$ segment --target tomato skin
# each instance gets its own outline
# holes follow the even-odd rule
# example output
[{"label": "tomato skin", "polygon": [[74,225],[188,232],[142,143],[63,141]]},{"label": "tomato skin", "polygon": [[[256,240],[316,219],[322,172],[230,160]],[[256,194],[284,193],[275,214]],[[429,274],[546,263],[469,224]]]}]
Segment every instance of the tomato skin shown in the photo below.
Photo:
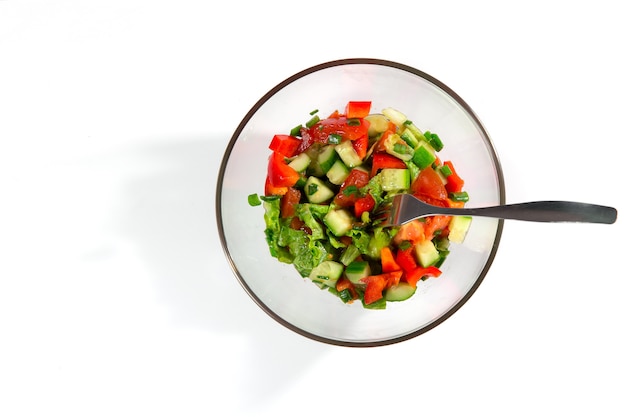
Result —
[{"label": "tomato skin", "polygon": [[371,107],[371,101],[350,101],[346,106],[345,113],[347,118],[363,118],[369,115]]},{"label": "tomato skin", "polygon": [[283,155],[286,157],[291,157],[295,155],[297,151],[301,144],[301,140],[293,136],[280,134],[275,135],[270,143],[269,148],[273,151]]},{"label": "tomato skin", "polygon": [[425,219],[424,226],[424,231],[425,239],[432,240],[436,232],[445,230],[449,224],[452,218],[451,216],[446,216],[438,215],[436,216],[430,216]]},{"label": "tomato skin", "polygon": [[296,184],[300,177],[299,173],[285,163],[285,156],[275,152],[269,157],[268,168],[268,177],[272,186],[277,187],[290,187]]},{"label": "tomato skin", "polygon": [[377,152],[372,155],[372,164],[371,177],[373,177],[377,174],[379,170],[387,168],[393,168],[406,169],[406,164],[402,160],[396,157],[385,152]]},{"label": "tomato skin", "polygon": [[378,275],[374,275],[366,277],[360,280],[366,285],[363,297],[364,304],[370,304],[379,300],[383,297],[383,291],[391,286],[396,285],[399,281],[402,275],[402,271],[395,271],[393,272],[385,273]]},{"label": "tomato skin", "polygon": [[354,206],[355,215],[359,220],[364,212],[369,212],[374,209],[375,205],[375,201],[369,192],[366,196],[358,198],[355,202]]},{"label": "tomato skin", "polygon": [[287,192],[282,196],[281,201],[281,205],[280,212],[282,218],[287,218],[295,216],[296,212],[296,205],[299,204],[301,197],[301,191],[297,189],[292,187],[288,187]]},{"label": "tomato skin", "polygon": [[441,206],[447,206],[448,193],[442,180],[432,167],[429,166],[421,171],[411,185],[411,191],[416,197],[428,203]]},{"label": "tomato skin", "polygon": [[369,174],[366,172],[359,169],[353,169],[341,186],[339,191],[334,199],[335,204],[342,207],[348,207],[354,205],[355,203],[360,197],[357,193],[350,193],[348,194],[344,193],[347,187],[354,186],[360,188],[366,185],[369,181]]},{"label": "tomato skin", "polygon": [[308,129],[310,134],[315,142],[328,143],[328,137],[332,134],[337,134],[346,140],[354,140],[368,135],[369,121],[362,119],[358,119],[359,121],[357,125],[350,124],[346,116],[339,116],[341,117],[323,119]]}]

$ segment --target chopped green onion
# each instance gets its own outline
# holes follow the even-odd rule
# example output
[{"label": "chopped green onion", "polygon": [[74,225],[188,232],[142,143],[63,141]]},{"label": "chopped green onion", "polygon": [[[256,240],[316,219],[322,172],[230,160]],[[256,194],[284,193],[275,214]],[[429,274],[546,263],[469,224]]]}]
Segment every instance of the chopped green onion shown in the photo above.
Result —
[{"label": "chopped green onion", "polygon": [[338,134],[334,133],[332,134],[330,134],[328,138],[328,143],[333,144],[337,144],[341,143],[342,140],[342,136]]},{"label": "chopped green onion", "polygon": [[345,196],[349,196],[358,194],[359,190],[355,185],[349,185],[351,186],[347,186],[342,192]]},{"label": "chopped green onion", "polygon": [[316,124],[316,123],[320,121],[320,119],[318,115],[315,115],[306,123],[306,127],[309,128]]},{"label": "chopped green onion", "polygon": [[259,198],[258,194],[254,193],[255,194],[250,194],[248,197],[248,202],[250,206],[258,206],[262,204],[261,200]]},{"label": "chopped green onion", "polygon": [[347,119],[347,125],[350,126],[359,126],[361,123],[360,119],[356,118],[351,118]]},{"label": "chopped green onion", "polygon": [[411,242],[407,240],[403,240],[399,245],[399,249],[404,250],[410,249],[412,247],[412,243]]},{"label": "chopped green onion", "polygon": [[316,109],[314,110],[309,113],[311,116],[315,114],[320,110]]},{"label": "chopped green onion", "polygon": [[441,140],[438,136],[438,135],[429,131],[425,131],[424,135],[430,145],[438,152],[442,150],[443,148],[443,144]]},{"label": "chopped green onion", "polygon": [[449,198],[453,201],[461,202],[465,202],[469,201],[469,196],[467,192],[466,191],[462,191],[460,192],[455,192],[449,193]]},{"label": "chopped green onion", "polygon": [[446,178],[452,174],[452,172],[449,166],[445,165],[444,165],[440,167],[440,171]]},{"label": "chopped green onion", "polygon": [[300,136],[302,127],[301,123],[300,125],[297,126],[291,129],[290,134],[292,136]]},{"label": "chopped green onion", "polygon": [[406,145],[402,143],[395,143],[393,146],[393,151],[396,153],[403,155],[410,154],[410,148]]}]

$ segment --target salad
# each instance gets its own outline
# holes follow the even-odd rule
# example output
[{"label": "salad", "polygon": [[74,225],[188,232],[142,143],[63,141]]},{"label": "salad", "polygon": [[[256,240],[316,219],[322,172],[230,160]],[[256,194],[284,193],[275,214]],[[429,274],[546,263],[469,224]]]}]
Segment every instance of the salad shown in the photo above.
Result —
[{"label": "salad", "polygon": [[442,161],[437,154],[445,146],[437,134],[421,130],[399,110],[389,107],[378,113],[371,113],[371,101],[349,101],[343,111],[336,110],[327,117],[321,119],[317,110],[311,112],[309,121],[295,127],[287,134],[275,134],[269,144],[270,151],[264,193],[248,195],[250,206],[264,206],[265,238],[271,255],[281,262],[292,264],[300,275],[333,294],[347,304],[358,300],[367,309],[385,309],[387,302],[403,301],[414,295],[419,281],[442,275],[441,266],[450,250],[450,244],[462,242],[471,223],[471,217],[432,216],[410,222],[398,227],[381,227],[372,215],[385,200],[399,193],[411,193],[427,203],[447,207],[462,207],[469,199],[464,183],[451,161]]}]

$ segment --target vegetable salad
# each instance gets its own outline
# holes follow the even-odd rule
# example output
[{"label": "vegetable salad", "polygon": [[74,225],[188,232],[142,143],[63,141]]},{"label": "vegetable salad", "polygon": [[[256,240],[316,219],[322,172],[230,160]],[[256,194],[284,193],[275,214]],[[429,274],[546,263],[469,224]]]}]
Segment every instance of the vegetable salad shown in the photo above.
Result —
[{"label": "vegetable salad", "polygon": [[437,154],[445,146],[437,134],[421,130],[399,110],[389,107],[378,113],[371,113],[371,101],[350,101],[342,111],[337,110],[322,119],[317,110],[310,113],[308,122],[294,127],[289,134],[276,134],[269,143],[270,151],[264,193],[248,195],[249,205],[264,207],[265,235],[271,255],[281,262],[292,264],[300,275],[332,293],[345,303],[359,301],[367,309],[384,309],[387,303],[409,299],[415,293],[419,281],[442,275],[441,266],[449,252],[451,242],[462,242],[471,222],[470,217],[432,216],[410,222],[398,227],[381,227],[372,215],[385,200],[399,193],[411,193],[427,203],[447,207],[462,207],[469,199],[463,181],[451,161],[442,161]]}]

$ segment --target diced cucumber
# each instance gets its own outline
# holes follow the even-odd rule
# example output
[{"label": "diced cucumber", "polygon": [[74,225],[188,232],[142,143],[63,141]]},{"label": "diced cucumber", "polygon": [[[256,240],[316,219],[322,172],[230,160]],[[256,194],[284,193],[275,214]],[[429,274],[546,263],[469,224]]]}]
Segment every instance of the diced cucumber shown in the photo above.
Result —
[{"label": "diced cucumber", "polygon": [[401,282],[396,285],[392,286],[386,290],[385,295],[386,301],[403,301],[413,296],[417,288],[405,282]]},{"label": "diced cucumber", "polygon": [[335,151],[335,145],[328,145],[323,147],[321,151],[318,156],[318,162],[321,169],[325,174],[330,170],[334,163],[338,159],[338,155]]},{"label": "diced cucumber", "polygon": [[449,233],[448,238],[450,242],[459,243],[463,242],[472,222],[472,217],[468,216],[453,216],[449,224]]},{"label": "diced cucumber", "polygon": [[326,225],[335,236],[342,236],[352,229],[353,225],[353,218],[349,211],[342,209],[332,209],[324,216],[323,220]]},{"label": "diced cucumber", "polygon": [[409,169],[390,168],[386,168],[381,170],[380,174],[381,176],[381,186],[384,191],[389,192],[395,192],[403,190],[406,190],[410,188],[410,173]]},{"label": "diced cucumber", "polygon": [[419,140],[425,141],[426,139],[423,133],[412,121],[408,120],[404,121],[404,126],[409,130],[410,130],[413,135]]},{"label": "diced cucumber", "polygon": [[334,192],[322,181],[318,177],[310,176],[307,180],[304,186],[304,191],[308,201],[312,203],[319,204],[326,202],[334,197]]},{"label": "diced cucumber", "polygon": [[404,141],[399,135],[394,133],[389,136],[384,143],[385,151],[390,154],[404,161],[412,160],[414,152],[413,148]]},{"label": "diced cucumber", "polygon": [[416,164],[419,169],[423,169],[429,166],[436,160],[436,156],[434,151],[431,146],[424,142],[420,142],[420,143],[414,151],[412,161]]},{"label": "diced cucumber", "polygon": [[344,265],[338,262],[332,261],[323,261],[317,266],[313,268],[309,276],[310,279],[314,282],[325,286],[334,288],[338,279],[340,278],[342,274],[344,269]]},{"label": "diced cucumber", "polygon": [[418,263],[423,267],[427,267],[435,264],[439,259],[440,255],[433,242],[429,240],[423,240],[415,244],[415,250]]},{"label": "diced cucumber", "polygon": [[389,120],[397,126],[402,126],[407,119],[407,116],[401,112],[393,108],[386,108],[382,110],[382,114],[386,116]]},{"label": "diced cucumber", "polygon": [[335,146],[335,150],[341,159],[348,167],[352,168],[362,164],[362,161],[356,151],[352,145],[352,141],[346,140],[341,143]]},{"label": "diced cucumber", "polygon": [[347,266],[345,270],[345,275],[353,284],[362,285],[361,279],[367,277],[371,275],[371,267],[367,261],[354,261]]},{"label": "diced cucumber", "polygon": [[344,164],[342,160],[337,159],[329,170],[326,174],[330,182],[336,185],[341,185],[345,181],[348,176],[350,172],[349,168]]},{"label": "diced cucumber", "polygon": [[374,137],[382,133],[388,129],[388,124],[389,120],[385,116],[381,114],[370,114],[364,118],[370,123],[368,130],[368,137]]},{"label": "diced cucumber", "polygon": [[309,155],[304,152],[303,152],[294,157],[294,158],[288,165],[296,171],[300,173],[305,171],[311,162],[311,159]]},{"label": "diced cucumber", "polygon": [[321,177],[324,173],[321,168],[318,161],[318,156],[321,150],[321,146],[316,143],[309,147],[305,152],[310,157],[311,161],[307,169],[307,174],[312,175],[317,177]]}]

